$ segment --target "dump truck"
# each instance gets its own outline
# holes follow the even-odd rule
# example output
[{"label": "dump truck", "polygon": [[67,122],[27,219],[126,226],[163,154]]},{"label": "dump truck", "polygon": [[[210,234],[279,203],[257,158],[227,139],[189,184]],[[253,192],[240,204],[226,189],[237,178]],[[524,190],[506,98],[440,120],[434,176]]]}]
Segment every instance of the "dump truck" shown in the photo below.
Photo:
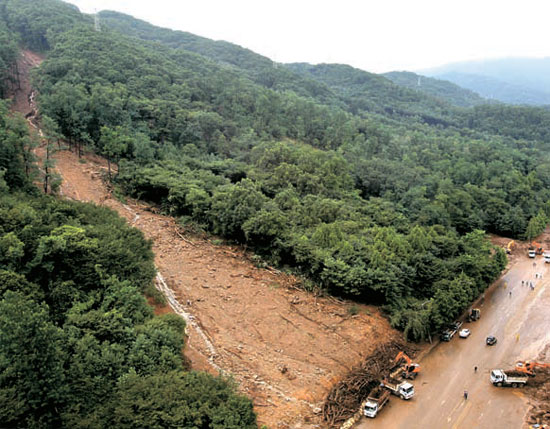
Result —
[{"label": "dump truck", "polygon": [[493,369],[490,375],[490,379],[493,385],[500,387],[523,387],[527,383],[529,376],[525,373],[519,371],[513,370],[509,370],[505,371],[500,369]]},{"label": "dump truck", "polygon": [[455,335],[462,325],[463,323],[459,321],[454,321],[456,322],[451,323],[447,329],[441,333],[440,337],[442,341],[450,341],[454,335]]},{"label": "dump truck", "polygon": [[457,331],[453,329],[447,329],[440,334],[440,339],[443,341],[450,341]]},{"label": "dump truck", "polygon": [[374,418],[389,400],[390,395],[390,391],[385,389],[381,386],[376,386],[369,394],[363,408],[363,414],[367,417]]},{"label": "dump truck", "polygon": [[393,394],[400,397],[402,399],[408,400],[414,396],[414,386],[410,383],[406,381],[401,381],[391,377],[385,379],[381,382],[381,386],[387,389]]}]

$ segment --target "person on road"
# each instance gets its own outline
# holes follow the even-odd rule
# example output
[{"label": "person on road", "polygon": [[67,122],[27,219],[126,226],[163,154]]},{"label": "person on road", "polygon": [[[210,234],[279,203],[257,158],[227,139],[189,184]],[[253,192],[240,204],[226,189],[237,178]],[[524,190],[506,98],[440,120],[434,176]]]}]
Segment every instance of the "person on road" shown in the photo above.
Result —
[{"label": "person on road", "polygon": [[477,373],[478,368],[476,365],[474,368],[474,372]]},{"label": "person on road", "polygon": [[509,296],[511,299],[512,295],[512,291],[509,292]]},{"label": "person on road", "polygon": [[522,286],[524,286],[524,280],[521,281]]},{"label": "person on road", "polygon": [[464,392],[464,400],[467,400],[468,398],[468,392],[466,389]]}]

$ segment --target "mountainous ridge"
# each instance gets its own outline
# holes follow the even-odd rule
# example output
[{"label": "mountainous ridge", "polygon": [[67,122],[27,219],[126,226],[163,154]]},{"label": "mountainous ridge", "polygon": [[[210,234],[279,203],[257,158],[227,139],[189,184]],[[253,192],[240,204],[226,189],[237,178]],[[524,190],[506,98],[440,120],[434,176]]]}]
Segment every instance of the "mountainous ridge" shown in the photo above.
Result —
[{"label": "mountainous ridge", "polygon": [[407,87],[414,90],[428,94],[435,97],[449,102],[456,106],[463,107],[470,107],[483,104],[487,104],[490,100],[482,97],[477,93],[458,85],[454,84],[448,80],[430,78],[430,77],[406,71],[399,72],[395,71],[382,74],[387,78],[398,85]]},{"label": "mountainous ridge", "polygon": [[454,63],[419,71],[419,73],[438,78],[449,80],[461,86],[472,90],[486,97],[513,104],[544,105],[550,104],[550,58],[515,58],[511,57]]}]

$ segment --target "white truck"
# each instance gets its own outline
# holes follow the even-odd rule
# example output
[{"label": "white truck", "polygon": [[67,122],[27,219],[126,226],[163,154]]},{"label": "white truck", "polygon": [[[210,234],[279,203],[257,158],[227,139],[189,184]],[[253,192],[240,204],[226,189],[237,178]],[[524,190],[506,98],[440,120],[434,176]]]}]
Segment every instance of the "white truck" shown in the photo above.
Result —
[{"label": "white truck", "polygon": [[381,382],[381,386],[386,388],[393,394],[400,397],[402,399],[408,400],[414,396],[414,386],[410,383],[406,381],[402,381],[392,378],[386,378]]},{"label": "white truck", "polygon": [[550,251],[545,251],[543,254],[543,258],[545,263],[550,263]]},{"label": "white truck", "polygon": [[493,385],[500,387],[523,387],[527,382],[529,378],[527,374],[514,370],[506,371],[499,369],[492,370],[490,375],[490,379]]},{"label": "white truck", "polygon": [[364,405],[363,410],[363,414],[367,417],[374,418],[389,400],[390,394],[388,390],[384,389],[380,386],[378,386],[370,392]]}]

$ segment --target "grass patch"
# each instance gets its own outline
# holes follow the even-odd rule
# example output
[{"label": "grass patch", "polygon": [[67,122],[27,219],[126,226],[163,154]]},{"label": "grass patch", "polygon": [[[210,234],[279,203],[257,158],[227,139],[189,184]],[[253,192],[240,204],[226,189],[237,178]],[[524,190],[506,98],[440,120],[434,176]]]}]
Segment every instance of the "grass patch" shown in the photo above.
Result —
[{"label": "grass patch", "polygon": [[160,291],[155,288],[153,283],[151,283],[145,288],[144,293],[146,297],[152,298],[155,304],[163,306],[167,304],[166,298],[165,297]]},{"label": "grass patch", "polygon": [[359,314],[360,310],[359,307],[355,304],[353,304],[347,309],[348,315],[353,316]]}]

